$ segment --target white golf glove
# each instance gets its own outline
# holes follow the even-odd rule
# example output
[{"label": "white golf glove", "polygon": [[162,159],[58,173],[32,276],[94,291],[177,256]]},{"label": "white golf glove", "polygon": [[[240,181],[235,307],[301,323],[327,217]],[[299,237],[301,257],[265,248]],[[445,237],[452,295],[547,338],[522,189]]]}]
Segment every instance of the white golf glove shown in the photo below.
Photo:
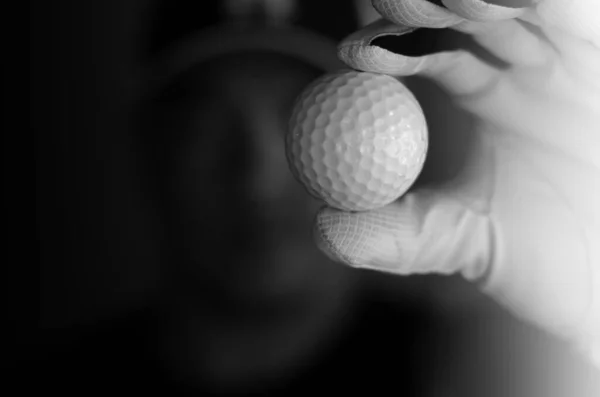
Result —
[{"label": "white golf glove", "polygon": [[[480,285],[483,291],[508,308],[516,315],[572,342],[600,362],[600,0],[539,0],[526,9],[486,4],[480,0],[441,0],[445,8],[426,0],[373,0],[373,7],[384,17],[343,40],[339,47],[339,57],[353,69],[399,76],[420,75],[439,83],[460,107],[477,117],[476,139],[469,151],[466,165],[457,178],[445,185],[414,189],[392,205],[368,212],[351,214],[326,207],[318,214],[315,227],[318,244],[328,254],[352,266],[403,275],[432,273],[461,274]],[[417,28],[448,28],[469,34],[480,45],[510,66],[502,68],[490,65],[467,51],[455,50],[420,56],[406,56],[371,44],[374,38],[390,35],[410,35]],[[448,123],[447,134],[452,134],[457,127]],[[546,38],[535,34],[537,28]]]}]

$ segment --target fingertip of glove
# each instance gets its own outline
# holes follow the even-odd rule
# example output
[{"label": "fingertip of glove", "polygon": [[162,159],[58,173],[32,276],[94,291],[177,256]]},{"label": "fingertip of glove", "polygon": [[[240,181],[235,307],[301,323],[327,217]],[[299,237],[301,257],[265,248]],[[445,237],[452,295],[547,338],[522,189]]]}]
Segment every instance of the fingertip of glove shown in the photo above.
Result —
[{"label": "fingertip of glove", "polygon": [[[323,208],[318,212],[314,227],[315,233],[314,237],[318,246],[326,255],[334,260],[355,268],[368,269],[397,274],[409,274],[412,270],[411,259],[414,254],[411,243],[412,227],[404,223],[411,223],[395,205],[389,205],[384,207],[369,211],[354,213],[345,212],[330,208]],[[399,244],[407,243],[405,249],[400,248]],[[403,233],[405,228],[408,233]]]},{"label": "fingertip of glove", "polygon": [[317,213],[313,227],[313,239],[320,251],[328,257],[331,261],[352,265],[343,255],[332,241],[329,232],[332,222],[334,221],[333,216],[337,210],[324,205]]}]

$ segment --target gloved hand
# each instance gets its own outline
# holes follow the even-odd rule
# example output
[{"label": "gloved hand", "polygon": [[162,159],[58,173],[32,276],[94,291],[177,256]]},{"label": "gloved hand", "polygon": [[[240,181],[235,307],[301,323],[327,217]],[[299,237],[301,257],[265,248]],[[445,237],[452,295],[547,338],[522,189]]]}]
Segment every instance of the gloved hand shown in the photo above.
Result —
[{"label": "gloved hand", "polygon": [[[600,0],[538,0],[528,7],[516,8],[515,1],[503,2],[511,6],[499,6],[500,1],[458,0],[426,0],[373,0],[373,7],[384,17],[343,40],[339,47],[339,57],[353,69],[399,76],[420,75],[439,83],[460,107],[473,114],[477,120],[477,134],[460,175],[447,184],[414,189],[392,205],[368,212],[351,214],[326,207],[318,213],[315,228],[318,244],[328,254],[352,266],[403,275],[432,273],[461,274],[518,316],[570,341],[600,361],[600,211]],[[462,49],[420,56],[393,52],[371,43],[374,38],[390,35],[407,35],[401,39],[405,43],[421,28],[447,28],[471,35],[474,40],[509,66],[495,66]],[[454,126],[448,123],[447,134],[452,134]]]}]

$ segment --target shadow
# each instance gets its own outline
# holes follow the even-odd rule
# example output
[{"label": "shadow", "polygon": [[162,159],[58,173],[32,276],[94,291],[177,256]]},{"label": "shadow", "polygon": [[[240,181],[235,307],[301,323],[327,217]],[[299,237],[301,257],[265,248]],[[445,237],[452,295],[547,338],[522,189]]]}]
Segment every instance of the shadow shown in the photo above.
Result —
[{"label": "shadow", "polygon": [[380,47],[395,53],[413,57],[419,57],[441,52],[462,50],[470,52],[476,57],[487,63],[497,68],[504,69],[509,68],[509,64],[496,56],[474,40],[470,35],[448,28],[444,29],[437,29],[419,28],[410,33],[398,36],[390,35],[377,37],[371,41],[372,45]]}]

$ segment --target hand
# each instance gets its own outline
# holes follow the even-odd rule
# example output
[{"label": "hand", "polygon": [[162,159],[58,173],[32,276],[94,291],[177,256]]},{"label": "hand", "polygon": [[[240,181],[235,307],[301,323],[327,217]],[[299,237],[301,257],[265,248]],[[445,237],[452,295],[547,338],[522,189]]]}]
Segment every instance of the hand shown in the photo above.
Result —
[{"label": "hand", "polygon": [[[445,8],[425,0],[373,0],[373,6],[383,17],[342,41],[339,46],[339,57],[352,68],[397,76],[419,75],[434,81],[446,90],[456,104],[476,117],[475,140],[470,144],[465,166],[449,183],[415,189],[393,204],[380,209],[361,213],[346,213],[327,207],[318,213],[315,229],[319,246],[328,254],[352,266],[403,275],[431,273],[461,274],[518,316],[576,344],[587,352],[596,352],[600,347],[600,2],[593,0],[541,0],[526,8],[490,5],[477,0],[441,0]],[[496,61],[490,62],[470,51],[460,49],[415,55],[411,40],[424,39],[426,32],[443,37],[454,32],[466,33]],[[399,44],[393,51],[377,45],[390,37]],[[458,126],[447,124],[444,133],[453,134]]]}]

